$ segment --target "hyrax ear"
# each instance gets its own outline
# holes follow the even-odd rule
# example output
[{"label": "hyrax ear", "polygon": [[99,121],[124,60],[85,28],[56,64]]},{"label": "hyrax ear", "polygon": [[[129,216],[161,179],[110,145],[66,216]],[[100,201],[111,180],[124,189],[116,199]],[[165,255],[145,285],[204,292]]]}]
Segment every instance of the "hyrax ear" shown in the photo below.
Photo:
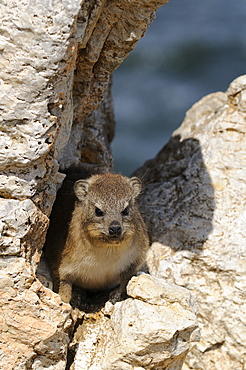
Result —
[{"label": "hyrax ear", "polygon": [[88,192],[89,184],[90,183],[86,180],[79,180],[75,182],[74,188],[75,194],[77,198],[81,201],[85,198]]},{"label": "hyrax ear", "polygon": [[142,188],[142,184],[140,179],[136,177],[132,177],[131,179],[130,177],[130,184],[132,188],[133,192],[133,197],[136,198],[140,193]]}]

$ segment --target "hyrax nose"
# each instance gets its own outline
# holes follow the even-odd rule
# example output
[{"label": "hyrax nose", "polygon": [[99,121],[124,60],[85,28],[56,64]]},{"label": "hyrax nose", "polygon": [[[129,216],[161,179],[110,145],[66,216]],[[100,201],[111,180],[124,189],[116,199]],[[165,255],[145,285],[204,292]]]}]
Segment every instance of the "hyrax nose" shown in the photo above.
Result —
[{"label": "hyrax nose", "polygon": [[120,236],[122,232],[122,229],[118,221],[112,221],[110,225],[109,224],[109,228],[108,231],[111,236]]}]

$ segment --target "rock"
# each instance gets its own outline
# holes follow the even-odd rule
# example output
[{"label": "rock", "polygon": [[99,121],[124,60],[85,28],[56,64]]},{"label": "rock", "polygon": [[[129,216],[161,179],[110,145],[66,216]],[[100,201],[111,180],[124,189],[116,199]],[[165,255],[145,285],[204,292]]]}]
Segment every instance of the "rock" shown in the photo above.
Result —
[{"label": "rock", "polygon": [[69,332],[74,327],[70,315],[70,307],[64,306],[57,295],[42,286],[36,277],[36,271],[49,222],[49,218],[57,191],[66,176],[58,171],[81,161],[105,172],[112,168],[112,157],[109,145],[112,139],[114,125],[109,83],[112,72],[119,66],[143,35],[154,17],[154,11],[168,0],[108,1],[75,0],[51,1],[37,0],[33,2],[21,0],[17,3],[11,0],[1,2],[0,9],[0,185],[0,223],[1,237],[0,242],[1,292],[0,301],[2,326],[0,368],[9,369],[65,369]]},{"label": "rock", "polygon": [[62,179],[58,174],[58,164],[63,168],[82,160],[109,168],[113,165],[109,144],[113,135],[104,135],[103,131],[108,131],[106,121],[113,120],[109,95],[106,91],[107,102],[92,114],[102,100],[108,85],[112,73],[121,63],[144,34],[153,17],[154,11],[168,0],[136,1],[131,2],[117,1],[98,1],[92,4],[89,0],[84,1],[78,0],[49,3],[38,0],[30,5],[23,0],[18,3],[18,8],[7,2],[2,3],[0,11],[1,21],[0,60],[1,70],[0,77],[1,81],[0,104],[1,113],[0,124],[0,157],[1,177],[0,195],[7,198],[24,199],[36,196],[35,200],[45,213],[49,215],[56,191]]},{"label": "rock", "polygon": [[188,354],[184,369],[239,370],[246,366],[246,325],[245,321],[246,315],[245,295],[246,289],[246,235],[245,231],[246,209],[245,197],[246,185],[246,76],[242,76],[232,82],[226,93],[215,93],[204,98],[189,110],[181,127],[174,132],[170,141],[153,160],[147,162],[136,174],[140,176],[144,174],[145,189],[140,200],[141,209],[151,233],[153,244],[148,257],[150,272],[157,276],[189,289],[196,298],[198,309],[198,318],[201,329],[201,342]]},{"label": "rock", "polygon": [[21,256],[27,260],[31,264],[33,268],[36,268],[39,261],[42,249],[45,239],[45,232],[49,223],[48,217],[41,212],[30,199],[23,200],[5,199],[0,199],[0,230],[1,234],[0,245],[0,256],[4,258],[8,256]]},{"label": "rock", "polygon": [[24,258],[11,257],[1,261],[0,269],[1,275],[0,279],[1,283],[0,292],[1,306],[0,311],[1,333],[1,368],[6,369],[15,369],[18,363],[18,368],[23,369],[33,369],[40,370],[49,364],[54,369],[65,369],[67,350],[67,345],[69,340],[68,329],[71,325],[71,307],[61,302],[60,298],[48,289],[44,288],[41,283],[35,281],[29,266]]},{"label": "rock", "polygon": [[78,166],[82,163],[93,166],[93,169],[97,167],[99,172],[112,171],[113,167],[113,160],[110,147],[110,143],[114,136],[114,124],[113,107],[111,91],[111,83],[110,83],[104,94],[104,99],[100,104],[97,109],[90,114],[81,122],[74,122],[71,131],[68,143],[63,150],[59,160],[60,166],[63,170],[75,165]]},{"label": "rock", "polygon": [[199,340],[199,332],[196,320],[194,302],[188,290],[165,282],[152,276],[143,274],[137,277],[132,278],[127,289],[130,298],[124,301],[113,304],[108,302],[100,317],[93,317],[82,325],[79,340],[78,349],[72,369],[77,370],[100,370],[109,369],[113,370],[148,369],[181,369],[185,357],[190,348]]}]

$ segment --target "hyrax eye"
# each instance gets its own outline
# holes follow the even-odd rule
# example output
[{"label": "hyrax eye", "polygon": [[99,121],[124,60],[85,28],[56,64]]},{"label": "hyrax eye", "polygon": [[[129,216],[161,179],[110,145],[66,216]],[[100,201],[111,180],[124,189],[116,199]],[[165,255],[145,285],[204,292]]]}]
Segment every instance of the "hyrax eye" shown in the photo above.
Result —
[{"label": "hyrax eye", "polygon": [[98,217],[102,217],[104,215],[103,210],[102,212],[99,208],[95,207],[95,215]]},{"label": "hyrax eye", "polygon": [[129,206],[128,206],[122,211],[122,215],[125,216],[129,215]]}]

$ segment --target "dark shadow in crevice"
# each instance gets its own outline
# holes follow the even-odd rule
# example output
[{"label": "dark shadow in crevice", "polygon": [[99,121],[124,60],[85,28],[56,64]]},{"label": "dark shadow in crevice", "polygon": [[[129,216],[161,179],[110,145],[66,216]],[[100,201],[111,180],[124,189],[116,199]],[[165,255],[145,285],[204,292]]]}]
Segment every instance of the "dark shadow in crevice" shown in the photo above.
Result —
[{"label": "dark shadow in crevice", "polygon": [[197,139],[191,138],[183,140],[178,135],[171,138],[167,145],[159,152],[155,158],[146,162],[143,167],[135,171],[134,175],[139,176],[143,180],[144,188],[139,199],[140,210],[149,230],[151,241],[158,241],[165,245],[170,247],[175,250],[190,250],[198,253],[202,250],[203,246],[212,230],[212,223],[215,206],[214,191],[210,176],[205,165],[200,144]]},{"label": "dark shadow in crevice", "polygon": [[86,290],[76,286],[73,286],[73,292],[72,297],[71,304],[73,308],[77,308],[81,311],[85,312],[86,313],[94,313],[98,312],[104,307],[106,302],[108,301],[110,297],[110,293],[112,293],[114,289],[114,288],[110,289],[100,290]]}]

